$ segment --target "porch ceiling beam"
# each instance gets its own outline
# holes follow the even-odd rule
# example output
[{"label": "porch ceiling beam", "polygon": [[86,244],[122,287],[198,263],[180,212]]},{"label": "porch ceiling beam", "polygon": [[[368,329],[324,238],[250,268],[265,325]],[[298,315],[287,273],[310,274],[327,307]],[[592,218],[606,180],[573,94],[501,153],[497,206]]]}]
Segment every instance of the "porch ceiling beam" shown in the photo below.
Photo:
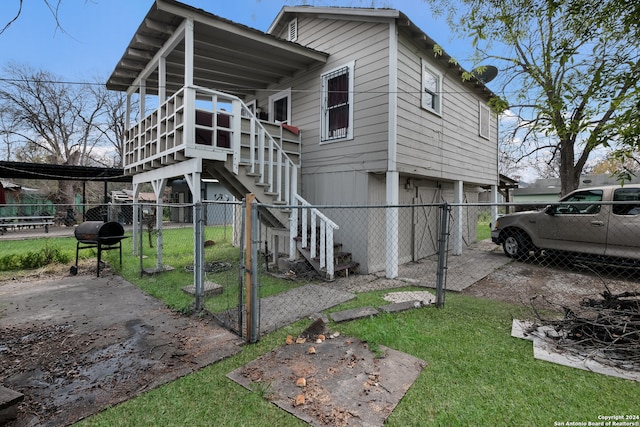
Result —
[{"label": "porch ceiling beam", "polygon": [[[195,59],[195,65],[194,70],[196,77],[208,74],[223,75],[227,75],[231,78],[240,79],[256,82],[260,86],[278,82],[284,76],[293,74],[292,69],[272,70],[265,64],[259,65],[255,62],[244,64],[239,64],[222,60],[217,58],[212,58],[197,56]],[[182,72],[183,66],[183,62],[182,58],[167,57],[167,70],[171,70],[174,73]]]},{"label": "porch ceiling beam", "polygon": [[138,43],[155,48],[161,48],[164,44],[164,40],[152,37],[139,34],[134,35],[134,40]]},{"label": "porch ceiling beam", "polygon": [[[227,90],[231,93],[253,94],[259,88],[267,86],[252,81],[248,81],[240,76],[235,77],[230,77],[226,75],[220,75],[213,73],[207,74],[206,76],[195,72],[194,84],[201,86],[218,90]],[[167,87],[173,86],[176,91],[182,86],[177,82],[181,82],[182,74],[180,73],[171,73],[167,72]],[[150,85],[155,85],[155,79],[150,79],[148,83]]]},{"label": "porch ceiling beam", "polygon": [[121,77],[117,77],[112,75],[111,80],[110,78],[109,84],[115,86],[121,85],[124,87],[128,87],[129,85],[130,79],[123,78]]},{"label": "porch ceiling beam", "polygon": [[144,25],[149,29],[155,31],[165,34],[171,34],[175,31],[175,27],[156,21],[155,21],[150,18],[146,18],[144,21]]},{"label": "porch ceiling beam", "polygon": [[184,37],[186,29],[186,19],[175,29],[175,31],[164,44],[163,48],[159,49],[146,64],[144,68],[130,85],[127,91],[128,94],[135,92],[137,86],[148,77],[156,70],[159,63],[159,58],[175,48],[175,47]]},{"label": "porch ceiling beam", "polygon": [[[205,80],[196,76],[195,83],[196,85],[223,91],[242,97],[255,94],[255,85],[246,85],[245,82],[234,81],[230,81],[227,79],[216,79],[211,77]],[[175,93],[183,87],[183,78],[182,74],[175,74],[169,75],[168,73],[166,87],[167,94]],[[151,78],[146,81],[148,94],[156,94],[158,83],[157,78]]]},{"label": "porch ceiling beam", "polygon": [[196,59],[196,66],[205,70],[228,72],[245,75],[248,78],[262,79],[268,82],[279,80],[283,75],[291,74],[291,68],[274,69],[263,63],[255,62],[248,62],[244,63],[230,62],[223,59],[202,57],[198,56]]},{"label": "porch ceiling beam", "polygon": [[116,77],[129,79],[137,77],[138,73],[136,71],[132,70],[117,70],[112,74]]},{"label": "porch ceiling beam", "polygon": [[144,59],[149,60],[153,58],[153,54],[150,52],[143,50],[131,48],[127,48],[127,55],[135,57]]},{"label": "porch ceiling beam", "polygon": [[132,70],[136,70],[136,72],[144,66],[144,62],[129,60],[131,59],[124,59],[119,62],[118,67]]},{"label": "porch ceiling beam", "polygon": [[225,72],[218,70],[214,70],[212,71],[204,69],[196,69],[195,74],[196,78],[200,78],[205,80],[214,79],[223,81],[240,83],[244,86],[250,87],[253,89],[258,89],[265,88],[268,84],[277,83],[278,80],[273,78],[267,79],[256,76],[246,76],[248,75],[234,73],[231,69]]},{"label": "porch ceiling beam", "polygon": [[251,67],[255,67],[256,62],[265,64],[263,68],[277,72],[282,72],[294,68],[306,68],[311,61],[304,61],[302,58],[274,50],[262,49],[258,47],[239,43],[231,45],[221,45],[203,41],[202,39],[196,40],[197,50],[208,52],[212,58],[224,58],[234,63],[245,64]]}]

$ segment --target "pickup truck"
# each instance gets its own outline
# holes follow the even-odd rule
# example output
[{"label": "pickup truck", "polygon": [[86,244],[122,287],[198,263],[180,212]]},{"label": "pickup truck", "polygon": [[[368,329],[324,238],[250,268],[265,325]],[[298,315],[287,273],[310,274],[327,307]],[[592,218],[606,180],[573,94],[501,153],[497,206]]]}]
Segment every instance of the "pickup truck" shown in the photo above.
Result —
[{"label": "pickup truck", "polygon": [[502,245],[505,255],[518,259],[526,257],[532,252],[537,254],[559,252],[601,257],[613,257],[640,262],[640,184],[629,184],[622,186],[605,186],[579,189],[565,196],[556,203],[551,204],[540,210],[519,212],[498,217],[490,236],[494,244]]}]

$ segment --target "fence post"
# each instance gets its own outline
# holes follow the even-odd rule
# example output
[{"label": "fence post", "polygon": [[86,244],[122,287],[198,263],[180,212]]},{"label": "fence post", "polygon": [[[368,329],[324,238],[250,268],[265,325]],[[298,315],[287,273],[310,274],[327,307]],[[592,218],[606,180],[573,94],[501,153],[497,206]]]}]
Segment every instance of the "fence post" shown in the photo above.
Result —
[{"label": "fence post", "polygon": [[239,243],[240,255],[238,266],[238,308],[237,312],[238,318],[238,331],[242,337],[244,329],[243,319],[244,313],[242,307],[243,307],[245,291],[245,280],[246,269],[245,265],[246,253],[246,232],[248,228],[246,225],[247,213],[246,198],[242,200],[241,211],[241,218]]},{"label": "fence post", "polygon": [[203,270],[204,262],[204,227],[202,203],[198,202],[193,206],[194,212],[193,216],[194,226],[194,275],[195,297],[195,312],[199,313],[203,309],[204,295]]},{"label": "fence post", "polygon": [[257,204],[254,194],[247,194],[245,200],[245,243],[244,247],[245,251],[244,264],[245,289],[246,325],[246,336],[250,343],[257,342],[257,328],[259,317],[257,302],[257,288],[258,284],[257,271],[257,249],[254,245],[254,242],[260,243],[257,224]]},{"label": "fence post", "polygon": [[258,291],[259,287],[258,256],[259,247],[261,243],[259,226],[258,207],[257,199],[256,201],[254,197],[251,207],[251,220],[252,224],[251,227],[252,231],[251,240],[251,271],[252,283],[250,296],[253,313],[250,326],[251,328],[250,343],[254,343],[258,341],[259,335],[259,320],[260,316],[259,295]]},{"label": "fence post", "polygon": [[444,306],[445,298],[444,291],[446,287],[447,262],[448,250],[448,242],[449,236],[448,223],[450,207],[445,201],[440,208],[441,217],[439,238],[438,243],[438,265],[437,272],[436,295],[436,307],[440,308]]},{"label": "fence post", "polygon": [[[143,244],[144,234],[143,225],[144,221],[142,219],[143,211],[138,204],[138,208],[136,212],[136,218],[137,220],[134,224],[134,230],[138,230],[137,231],[137,235],[138,239],[135,243],[138,245],[138,249],[140,277],[141,278],[143,277],[144,269],[143,260],[144,256],[143,252],[144,242]],[[136,237],[136,232],[134,231],[134,241]]]}]

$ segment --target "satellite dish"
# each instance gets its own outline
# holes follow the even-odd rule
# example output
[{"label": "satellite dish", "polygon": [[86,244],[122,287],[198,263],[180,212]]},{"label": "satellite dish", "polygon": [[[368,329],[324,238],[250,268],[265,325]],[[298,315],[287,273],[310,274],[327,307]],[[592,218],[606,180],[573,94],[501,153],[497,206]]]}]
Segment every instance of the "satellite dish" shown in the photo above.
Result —
[{"label": "satellite dish", "polygon": [[[486,66],[482,66],[477,68],[473,70],[473,73],[479,81],[486,84],[494,79],[498,73],[498,69],[494,66],[488,65]],[[482,68],[482,71],[478,71],[479,68]]]}]

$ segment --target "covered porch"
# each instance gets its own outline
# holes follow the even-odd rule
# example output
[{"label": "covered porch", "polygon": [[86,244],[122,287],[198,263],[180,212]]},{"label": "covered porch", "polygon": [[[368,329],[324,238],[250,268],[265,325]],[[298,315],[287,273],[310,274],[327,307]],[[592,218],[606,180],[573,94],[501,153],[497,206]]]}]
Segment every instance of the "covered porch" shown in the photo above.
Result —
[{"label": "covered porch", "polygon": [[[123,156],[125,173],[133,176],[134,201],[136,201],[142,184],[151,184],[159,205],[168,180],[177,177],[184,178],[190,188],[193,204],[201,201],[201,178],[217,178],[235,196],[241,198],[253,192],[260,203],[293,205],[306,204],[299,194],[299,177],[301,130],[276,120],[273,105],[257,105],[254,99],[256,92],[267,90],[282,79],[326,62],[328,55],[232,22],[220,17],[172,0],[157,0],[148,12],[107,83],[107,89],[127,92],[127,132]],[[280,210],[274,210],[274,214],[268,219],[271,225],[290,229],[290,258],[296,257],[297,219],[284,218]],[[311,217],[298,219],[303,224],[317,222],[327,230],[330,240],[333,224],[313,208],[305,211]],[[328,277],[333,277],[332,245],[322,244],[327,252],[320,254]],[[156,219],[156,229],[162,229],[162,220],[159,215]],[[162,246],[162,233],[158,233],[158,251]],[[258,115],[259,110],[268,111],[268,116]],[[160,253],[157,268],[162,268]],[[134,225],[138,218],[134,211]]]}]

